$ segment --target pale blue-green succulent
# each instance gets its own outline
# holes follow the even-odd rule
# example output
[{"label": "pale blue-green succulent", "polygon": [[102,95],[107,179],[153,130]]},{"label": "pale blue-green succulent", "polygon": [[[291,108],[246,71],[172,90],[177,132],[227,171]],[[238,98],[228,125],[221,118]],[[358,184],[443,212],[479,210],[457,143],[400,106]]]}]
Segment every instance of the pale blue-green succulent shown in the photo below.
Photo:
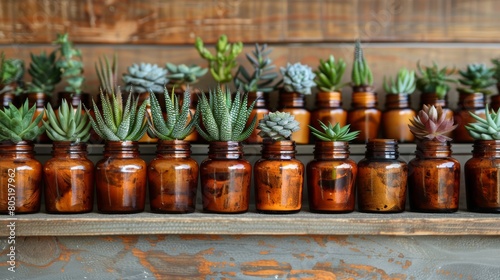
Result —
[{"label": "pale blue-green succulent", "polygon": [[307,95],[311,94],[311,88],[316,86],[314,80],[316,76],[312,70],[309,66],[298,63],[292,64],[288,63],[286,67],[282,67],[280,68],[283,79],[283,87],[286,92],[296,92]]},{"label": "pale blue-green succulent", "polygon": [[139,64],[134,64],[128,68],[128,73],[123,74],[123,81],[126,86],[126,91],[131,91],[139,94],[151,91],[155,93],[163,93],[164,87],[168,82],[167,76],[167,70],[164,68],[162,68],[155,64],[145,63],[141,63]]}]

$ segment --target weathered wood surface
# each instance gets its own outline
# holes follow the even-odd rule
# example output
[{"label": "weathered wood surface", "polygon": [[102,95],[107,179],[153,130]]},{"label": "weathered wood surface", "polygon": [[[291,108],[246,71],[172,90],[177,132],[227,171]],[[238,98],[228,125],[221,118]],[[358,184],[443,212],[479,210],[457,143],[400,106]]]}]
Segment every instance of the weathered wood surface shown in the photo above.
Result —
[{"label": "weathered wood surface", "polygon": [[155,236],[52,237],[26,237],[17,239],[16,273],[7,271],[7,244],[3,238],[0,242],[0,279],[33,279],[46,280],[69,279],[255,279],[400,279],[498,279],[500,268],[500,239],[496,237],[410,237],[362,236],[247,236],[190,235],[161,235]]},{"label": "weathered wood surface", "polygon": [[489,42],[500,42],[497,33],[500,19],[497,15],[500,5],[498,1],[490,0],[477,2],[473,0],[431,0],[413,1],[391,0],[337,0],[333,1],[313,0],[272,0],[252,1],[230,0],[191,0],[185,1],[163,0],[109,0],[105,1],[87,0],[0,0],[0,43],[46,43],[54,40],[55,33],[69,32],[76,42],[84,43],[171,44],[192,44],[196,36],[201,36],[208,42],[215,42],[220,34],[225,33],[232,39],[247,42],[344,42],[360,38],[366,41]]}]

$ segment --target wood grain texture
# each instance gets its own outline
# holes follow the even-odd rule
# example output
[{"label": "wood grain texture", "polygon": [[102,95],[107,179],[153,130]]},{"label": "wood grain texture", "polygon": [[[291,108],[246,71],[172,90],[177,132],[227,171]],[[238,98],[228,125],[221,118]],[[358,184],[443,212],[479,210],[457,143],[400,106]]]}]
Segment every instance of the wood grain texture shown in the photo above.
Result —
[{"label": "wood grain texture", "polygon": [[193,44],[195,36],[200,36],[208,42],[215,42],[220,35],[225,33],[233,40],[248,42],[342,42],[360,38],[364,41],[460,42],[500,42],[497,33],[499,19],[496,12],[500,9],[500,2],[492,0],[478,2],[471,0],[431,0],[413,1],[391,0],[336,0],[332,1],[312,0],[272,0],[252,1],[230,0],[191,0],[183,1],[165,0],[161,1],[119,0],[96,1],[92,0],[0,0],[0,43],[47,43],[53,41],[57,32],[69,32],[76,42],[83,43],[172,44]]}]

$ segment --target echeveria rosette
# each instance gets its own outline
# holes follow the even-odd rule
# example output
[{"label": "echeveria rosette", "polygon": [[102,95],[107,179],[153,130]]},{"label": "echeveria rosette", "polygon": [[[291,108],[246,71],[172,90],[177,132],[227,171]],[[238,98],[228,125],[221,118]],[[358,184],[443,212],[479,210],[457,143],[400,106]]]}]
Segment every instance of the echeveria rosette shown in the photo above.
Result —
[{"label": "echeveria rosette", "polygon": [[257,129],[261,131],[257,134],[264,139],[275,141],[290,140],[292,133],[300,129],[300,122],[296,121],[294,116],[287,112],[281,112],[277,111],[265,115],[259,122]]},{"label": "echeveria rosette", "polygon": [[132,91],[136,93],[142,93],[149,92],[149,89],[155,93],[163,93],[164,87],[167,84],[168,80],[166,76],[167,74],[167,70],[158,66],[157,64],[143,63],[138,64],[134,64],[128,68],[128,73],[123,74],[123,81],[126,85],[126,91]]},{"label": "echeveria rosette", "polygon": [[446,134],[454,130],[458,126],[453,123],[453,118],[447,118],[441,107],[442,106],[433,106],[423,105],[423,109],[419,111],[418,115],[414,119],[410,119],[411,125],[409,125],[410,130],[414,135],[417,139],[424,140],[432,140],[436,141],[441,142],[451,141],[452,139],[444,134]]},{"label": "echeveria rosette", "polygon": [[311,95],[311,89],[317,85],[314,81],[316,75],[309,66],[298,63],[292,64],[288,63],[286,67],[281,67],[280,70],[283,77],[283,87],[286,92],[295,92],[306,95]]}]

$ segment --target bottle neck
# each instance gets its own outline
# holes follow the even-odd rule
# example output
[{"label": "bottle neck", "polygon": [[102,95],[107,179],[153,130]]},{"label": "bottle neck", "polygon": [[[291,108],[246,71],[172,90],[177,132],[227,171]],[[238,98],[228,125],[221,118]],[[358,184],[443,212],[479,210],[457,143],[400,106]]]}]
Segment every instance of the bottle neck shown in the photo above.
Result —
[{"label": "bottle neck", "polygon": [[290,140],[276,141],[265,139],[263,142],[261,151],[263,159],[291,159],[295,158],[295,152],[296,154],[295,146],[296,148],[295,142]]},{"label": "bottle neck", "polygon": [[303,108],[305,105],[305,99],[304,95],[296,92],[289,92],[281,91],[280,93],[279,100],[279,104],[281,109],[286,108]]},{"label": "bottle neck", "polygon": [[317,141],[315,144],[314,153],[314,158],[318,160],[344,159],[348,158],[350,154],[349,149],[349,143],[347,142],[334,141],[332,142]]},{"label": "bottle neck", "polygon": [[68,141],[54,141],[52,147],[52,153],[53,157],[58,157],[81,158],[86,158],[87,154],[87,144],[85,143],[75,143]]},{"label": "bottle neck", "polygon": [[375,159],[397,159],[399,156],[398,148],[398,144],[397,140],[391,139],[372,139],[366,144],[366,148],[365,157]]},{"label": "bottle neck", "polygon": [[211,159],[243,159],[243,146],[240,142],[232,141],[216,141],[209,143],[209,150],[208,157]]},{"label": "bottle neck", "polygon": [[157,144],[157,155],[161,156],[165,158],[189,158],[191,154],[191,148],[190,142],[182,140],[160,140]]},{"label": "bottle neck", "polygon": [[266,97],[264,93],[264,92],[259,91],[257,92],[249,92],[248,95],[248,104],[250,104],[254,101],[256,101],[255,104],[254,108],[267,108],[266,103]]},{"label": "bottle neck", "polygon": [[110,156],[122,158],[135,158],[139,156],[139,149],[138,142],[134,141],[106,141],[104,147],[104,156]]},{"label": "bottle neck", "polygon": [[485,97],[483,93],[471,93],[473,94],[468,93],[460,92],[458,105],[463,109],[469,109],[484,108],[485,106]]},{"label": "bottle neck", "polygon": [[450,141],[442,142],[430,140],[417,140],[416,144],[417,144],[416,156],[419,158],[442,158],[451,157],[452,152],[451,151],[451,145]]},{"label": "bottle neck", "polygon": [[34,145],[32,141],[23,141],[16,143],[14,143],[10,141],[2,141],[4,142],[0,142],[0,155],[13,158],[34,158]]},{"label": "bottle neck", "polygon": [[[373,108],[377,107],[378,103],[378,99],[376,94],[371,87],[353,87],[352,106],[354,108]],[[365,89],[365,91],[358,91],[356,90],[361,90],[359,89]]]},{"label": "bottle neck", "polygon": [[500,140],[476,140],[473,145],[473,149],[472,151],[473,157],[489,157],[500,158]]},{"label": "bottle neck", "polygon": [[41,92],[36,92],[38,93],[29,93],[27,96],[30,109],[33,105],[36,105],[36,108],[45,108],[46,104],[49,100],[49,98],[46,94]]},{"label": "bottle neck", "polygon": [[315,103],[317,108],[337,108],[342,107],[342,97],[341,92],[335,92],[337,91],[333,92],[318,92],[316,95],[316,103]]},{"label": "bottle neck", "polygon": [[386,96],[386,100],[385,105],[386,109],[397,109],[408,108],[411,106],[410,101],[409,95],[407,94],[387,94]]},{"label": "bottle neck", "polygon": [[420,107],[423,107],[423,105],[429,105],[440,106],[443,108],[447,108],[448,106],[447,95],[445,95],[443,99],[439,99],[437,94],[435,93],[422,93],[420,97],[421,103],[420,102]]}]

